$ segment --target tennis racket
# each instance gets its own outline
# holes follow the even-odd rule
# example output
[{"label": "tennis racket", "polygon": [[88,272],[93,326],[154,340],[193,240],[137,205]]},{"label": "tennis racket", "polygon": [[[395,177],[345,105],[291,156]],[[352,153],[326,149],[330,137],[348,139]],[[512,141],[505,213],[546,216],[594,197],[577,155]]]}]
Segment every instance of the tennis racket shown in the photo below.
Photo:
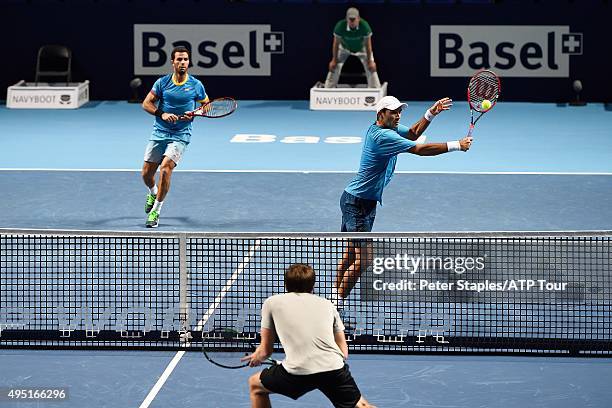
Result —
[{"label": "tennis racket", "polygon": [[180,116],[180,119],[185,120],[190,120],[195,117],[219,118],[227,116],[233,113],[237,108],[237,101],[230,97],[222,97],[220,98],[216,98],[206,103],[193,111],[186,112]]},{"label": "tennis racket", "polygon": [[[205,358],[211,363],[219,367],[229,369],[238,369],[250,366],[248,361],[241,361],[241,359],[251,354],[256,350],[256,345],[249,339],[241,338],[238,332],[232,329],[220,328],[212,331],[203,333],[202,344],[202,351]],[[277,365],[278,361],[269,358],[262,362],[262,365]]]},{"label": "tennis racket", "polygon": [[[471,136],[475,125],[481,117],[495,106],[499,96],[501,88],[501,84],[498,76],[494,72],[484,69],[479,71],[470,79],[467,91],[467,96],[470,107],[471,119],[468,136]],[[491,106],[485,109],[481,104],[486,100],[490,101]],[[474,111],[479,112],[480,114],[474,121]]]}]

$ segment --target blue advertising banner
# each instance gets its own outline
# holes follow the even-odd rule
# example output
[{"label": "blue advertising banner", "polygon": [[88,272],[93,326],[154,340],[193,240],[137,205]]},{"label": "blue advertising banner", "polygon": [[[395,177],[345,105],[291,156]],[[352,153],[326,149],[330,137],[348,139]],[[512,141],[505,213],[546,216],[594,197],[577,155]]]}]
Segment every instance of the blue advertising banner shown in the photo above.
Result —
[{"label": "blue advertising banner", "polygon": [[[0,79],[0,99],[6,99],[6,88],[22,79],[33,81],[38,47],[44,44],[65,44],[73,50],[73,81],[90,80],[90,99],[121,100],[130,98],[129,81],[135,77],[143,78],[143,95],[158,77],[170,71],[170,52],[175,45],[185,45],[193,51],[191,72],[203,81],[211,96],[231,95],[241,99],[308,99],[309,89],[318,81],[324,81],[331,56],[333,26],[345,16],[346,4],[239,3],[222,1],[196,1],[44,0],[24,1],[14,0],[1,6],[4,23],[0,25],[5,51]],[[491,68],[503,78],[502,101],[567,101],[573,97],[572,81],[579,78],[585,87],[581,98],[591,101],[611,101],[612,81],[606,73],[612,71],[609,37],[602,32],[612,17],[610,5],[602,1],[572,2],[540,2],[523,1],[481,5],[439,5],[386,3],[359,5],[361,15],[373,28],[373,49],[381,81],[389,82],[388,92],[406,100],[431,100],[446,96],[464,100],[467,78],[479,68]]]}]

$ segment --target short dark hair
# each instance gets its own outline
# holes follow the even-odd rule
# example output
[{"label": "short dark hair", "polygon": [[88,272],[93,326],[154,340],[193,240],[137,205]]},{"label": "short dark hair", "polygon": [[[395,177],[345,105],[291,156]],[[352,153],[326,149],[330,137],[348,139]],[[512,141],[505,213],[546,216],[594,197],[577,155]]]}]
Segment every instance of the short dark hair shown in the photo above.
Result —
[{"label": "short dark hair", "polygon": [[285,287],[288,292],[311,293],[313,290],[316,279],[316,275],[312,267],[306,264],[293,264],[287,268],[284,275]]},{"label": "short dark hair", "polygon": [[186,52],[188,55],[189,60],[191,60],[190,51],[187,47],[183,46],[178,46],[174,48],[171,53],[171,60],[174,60],[176,52],[177,53],[182,52]]},{"label": "short dark hair", "polygon": [[385,108],[381,109],[381,110],[377,112],[377,120],[379,120],[380,116],[389,110],[390,109]]}]

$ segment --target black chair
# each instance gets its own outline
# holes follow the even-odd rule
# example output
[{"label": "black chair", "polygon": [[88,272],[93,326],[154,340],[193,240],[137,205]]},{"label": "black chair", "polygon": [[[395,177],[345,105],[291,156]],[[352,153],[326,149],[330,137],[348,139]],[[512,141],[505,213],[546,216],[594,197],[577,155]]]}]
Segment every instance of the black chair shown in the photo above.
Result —
[{"label": "black chair", "polygon": [[61,45],[45,45],[39,48],[38,52],[35,77],[35,82],[38,83],[41,77],[64,77],[67,85],[71,80],[71,63],[72,55],[71,51],[68,47]]}]

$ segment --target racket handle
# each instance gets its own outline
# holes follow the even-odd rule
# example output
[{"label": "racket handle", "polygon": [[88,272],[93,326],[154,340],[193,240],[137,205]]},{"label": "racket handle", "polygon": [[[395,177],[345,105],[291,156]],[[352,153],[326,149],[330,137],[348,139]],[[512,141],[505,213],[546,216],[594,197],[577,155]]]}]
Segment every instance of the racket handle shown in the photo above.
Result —
[{"label": "racket handle", "polygon": [[474,124],[470,124],[470,126],[468,132],[467,137],[472,137],[472,133],[474,128]]}]

